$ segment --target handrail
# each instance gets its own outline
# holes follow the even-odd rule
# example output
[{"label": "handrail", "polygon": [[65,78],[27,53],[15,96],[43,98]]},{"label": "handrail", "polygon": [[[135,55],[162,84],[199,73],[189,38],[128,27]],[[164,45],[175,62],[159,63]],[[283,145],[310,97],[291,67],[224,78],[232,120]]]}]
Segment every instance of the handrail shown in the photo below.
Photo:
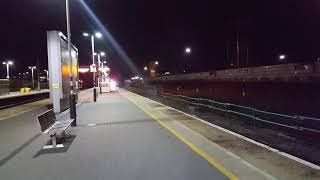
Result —
[{"label": "handrail", "polygon": [[[271,112],[256,109],[256,108],[239,105],[230,103],[220,102],[214,100],[201,98],[190,97],[181,95],[177,95],[168,93],[159,93],[159,95],[165,98],[171,99],[175,101],[179,101],[197,106],[200,106],[220,111],[227,113],[225,115],[227,119],[228,113],[230,113],[238,115],[249,118],[253,120],[275,125],[296,130],[302,131],[306,131],[314,133],[320,133],[320,118],[309,117],[296,115],[290,115]],[[134,88],[134,90],[146,93],[153,95],[154,91],[149,89],[147,93],[146,90]],[[314,127],[311,123],[319,123],[319,127]],[[223,105],[224,108],[218,107],[215,105]],[[208,104],[204,104],[201,102],[208,102]],[[266,120],[265,118],[269,116]],[[288,122],[286,123],[286,119]]]}]

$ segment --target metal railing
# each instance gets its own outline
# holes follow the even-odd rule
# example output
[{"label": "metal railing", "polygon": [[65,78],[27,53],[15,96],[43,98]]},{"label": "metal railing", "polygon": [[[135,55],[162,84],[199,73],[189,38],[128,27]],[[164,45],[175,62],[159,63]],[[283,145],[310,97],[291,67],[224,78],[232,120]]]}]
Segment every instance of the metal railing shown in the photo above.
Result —
[{"label": "metal railing", "polygon": [[[178,101],[196,106],[203,107],[211,109],[218,111],[223,112],[226,119],[228,119],[231,115],[235,115],[243,117],[250,120],[254,122],[261,122],[282,127],[296,130],[309,132],[316,133],[320,133],[320,119],[318,118],[308,117],[296,115],[290,115],[282,114],[260,110],[255,108],[229,103],[219,102],[214,100],[199,98],[190,97],[181,95],[176,95],[168,93],[158,93],[159,96],[176,101]],[[155,95],[155,90],[146,90],[135,88],[128,89],[134,91],[151,95]]]}]

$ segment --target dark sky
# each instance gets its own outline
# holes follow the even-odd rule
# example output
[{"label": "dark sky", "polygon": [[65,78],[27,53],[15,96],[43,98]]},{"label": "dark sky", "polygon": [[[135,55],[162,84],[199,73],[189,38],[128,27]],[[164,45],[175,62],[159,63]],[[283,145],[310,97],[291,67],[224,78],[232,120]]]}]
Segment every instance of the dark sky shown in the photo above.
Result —
[{"label": "dark sky", "polygon": [[[160,69],[171,71],[187,69],[189,71],[205,71],[224,68],[235,62],[237,32],[239,34],[240,54],[240,67],[248,66],[253,66],[277,63],[277,56],[283,53],[288,55],[287,62],[302,62],[313,61],[319,56],[320,28],[320,1],[314,0],[270,0],[266,1],[248,0],[204,0],[200,1],[176,0],[163,0],[159,1],[147,0],[85,0],[85,1],[121,46],[140,71],[144,64],[156,59],[160,61]],[[35,65],[38,58],[44,70],[47,64],[46,30],[57,30],[66,31],[65,18],[65,0],[0,0],[0,32],[1,36],[0,51],[0,61],[9,58],[15,59],[15,66],[11,69],[14,73],[26,71],[28,65]],[[79,0],[70,0],[71,6],[72,39],[78,48],[80,55],[80,65],[87,65],[91,63],[90,48],[90,40],[82,37],[82,32],[89,31],[101,30],[85,10]],[[130,70],[124,61],[115,50],[108,39],[97,41],[97,49],[106,51],[108,55],[107,60],[113,70],[124,76],[130,76]],[[192,47],[192,55],[186,56],[183,51],[186,46]],[[1,77],[4,77],[5,68],[1,67]],[[227,57],[227,48],[230,53]]]}]

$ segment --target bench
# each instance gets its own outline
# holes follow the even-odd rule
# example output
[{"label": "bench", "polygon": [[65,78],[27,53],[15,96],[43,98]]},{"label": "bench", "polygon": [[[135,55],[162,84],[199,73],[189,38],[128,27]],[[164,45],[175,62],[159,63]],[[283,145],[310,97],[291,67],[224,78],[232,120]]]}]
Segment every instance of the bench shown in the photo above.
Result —
[{"label": "bench", "polygon": [[43,147],[43,149],[60,148],[64,147],[64,145],[62,144],[57,144],[56,141],[57,136],[65,136],[65,132],[67,129],[67,128],[71,126],[71,124],[74,120],[75,119],[71,119],[62,121],[58,121],[56,118],[55,114],[52,109],[49,110],[37,116],[38,121],[40,125],[42,133],[47,134],[49,134],[52,140],[52,145],[47,145]]}]

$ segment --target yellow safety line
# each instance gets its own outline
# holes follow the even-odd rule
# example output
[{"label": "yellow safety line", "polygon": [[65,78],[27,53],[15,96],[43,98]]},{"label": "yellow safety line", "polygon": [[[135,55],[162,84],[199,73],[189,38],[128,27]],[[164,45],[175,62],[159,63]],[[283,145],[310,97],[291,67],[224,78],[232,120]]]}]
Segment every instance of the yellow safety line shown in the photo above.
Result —
[{"label": "yellow safety line", "polygon": [[0,122],[1,121],[14,117],[22,114],[28,112],[32,111],[36,109],[38,109],[46,105],[41,105],[27,110],[16,112],[14,114],[7,116],[3,118],[0,118]]},{"label": "yellow safety line", "polygon": [[162,126],[174,135],[180,140],[188,146],[195,152],[205,159],[206,160],[213,166],[216,168],[225,175],[232,180],[238,180],[239,178],[232,173],[223,166],[212,157],[207,154],[202,150],[198,147],[189,141],[161,120],[154,115],[149,112],[144,108],[140,105],[135,102],[129,95],[125,95],[124,93],[120,93],[123,94],[133,103],[141,109],[147,114],[155,120]]}]

